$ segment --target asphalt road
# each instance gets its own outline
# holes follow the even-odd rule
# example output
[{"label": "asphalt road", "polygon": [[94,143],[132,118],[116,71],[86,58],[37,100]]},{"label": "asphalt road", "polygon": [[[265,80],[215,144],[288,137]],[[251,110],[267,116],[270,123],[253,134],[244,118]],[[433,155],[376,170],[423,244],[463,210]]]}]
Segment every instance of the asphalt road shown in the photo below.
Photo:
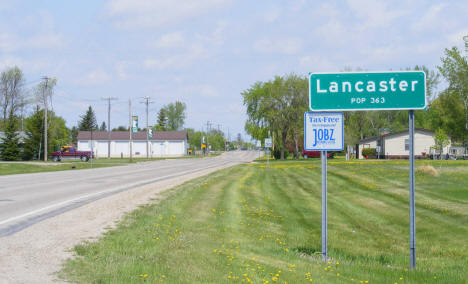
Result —
[{"label": "asphalt road", "polygon": [[10,235],[38,222],[93,201],[116,193],[167,179],[173,179],[188,174],[220,166],[233,165],[253,161],[260,153],[251,151],[233,151],[211,158],[175,159],[147,162],[123,166],[84,170],[38,173],[0,176],[0,236]]}]

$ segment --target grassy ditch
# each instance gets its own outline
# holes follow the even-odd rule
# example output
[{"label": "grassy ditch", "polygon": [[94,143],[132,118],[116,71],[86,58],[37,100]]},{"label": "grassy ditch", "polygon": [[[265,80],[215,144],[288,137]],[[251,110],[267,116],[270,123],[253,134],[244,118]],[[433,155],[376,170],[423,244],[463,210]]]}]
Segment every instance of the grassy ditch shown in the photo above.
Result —
[{"label": "grassy ditch", "polygon": [[[39,161],[29,162],[0,162],[0,175],[22,174],[27,173],[31,173],[55,171],[72,170],[87,169],[91,168],[91,162],[82,162],[79,160],[65,160],[61,162],[43,162]],[[118,166],[130,164],[130,158],[113,158],[109,159],[105,158],[100,158],[98,159],[93,159],[92,163],[92,167],[95,168]],[[165,159],[177,159],[200,158],[206,157],[202,155],[192,155],[190,156],[173,157],[155,158],[134,158],[132,163],[155,161]],[[213,157],[221,154],[217,153],[215,154],[210,154],[208,157]]]},{"label": "grassy ditch", "polygon": [[442,162],[418,161],[417,166],[433,166],[440,176],[435,176],[428,171],[418,171],[416,177],[417,269],[409,272],[408,199],[408,161],[329,161],[329,207],[329,263],[320,262],[320,160],[301,161],[271,162],[269,169],[262,163],[237,166],[188,182],[165,193],[165,198],[157,204],[145,206],[127,215],[117,228],[108,232],[96,242],[84,243],[75,247],[76,257],[66,262],[60,276],[70,281],[81,283],[334,283],[466,283],[466,268],[468,264],[467,226],[468,222],[468,164],[464,162]]}]

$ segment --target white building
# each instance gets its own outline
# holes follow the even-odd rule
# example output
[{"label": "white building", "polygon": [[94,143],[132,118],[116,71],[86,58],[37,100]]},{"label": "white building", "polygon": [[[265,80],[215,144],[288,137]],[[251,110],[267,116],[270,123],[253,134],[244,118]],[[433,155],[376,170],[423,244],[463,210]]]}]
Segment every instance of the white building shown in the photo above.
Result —
[{"label": "white building", "polygon": [[[189,146],[187,140],[187,132],[183,131],[156,131],[148,141],[149,157],[159,157],[182,156],[186,154]],[[91,136],[91,131],[80,131],[77,140],[78,140],[77,147],[79,151],[91,151],[91,147],[96,157],[108,157],[108,132],[104,131],[93,131]],[[111,131],[110,147],[111,157],[129,157],[130,149],[130,135],[128,131]],[[145,130],[132,134],[133,138],[133,157],[146,157],[147,142]]]},{"label": "white building", "polygon": [[[409,134],[408,130],[398,132],[391,133],[359,140],[357,147],[358,158],[363,160],[362,150],[365,148],[376,148],[380,145],[380,156],[388,159],[401,158],[409,158]],[[430,130],[415,128],[414,141],[414,154],[416,158],[422,158],[433,153],[432,148],[435,146],[434,131]],[[448,153],[451,146],[451,143],[443,149],[443,153]]]}]

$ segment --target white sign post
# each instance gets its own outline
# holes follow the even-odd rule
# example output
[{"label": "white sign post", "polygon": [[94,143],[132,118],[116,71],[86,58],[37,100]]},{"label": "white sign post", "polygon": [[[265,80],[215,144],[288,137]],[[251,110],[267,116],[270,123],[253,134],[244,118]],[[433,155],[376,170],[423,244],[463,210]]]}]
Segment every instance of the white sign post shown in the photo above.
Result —
[{"label": "white sign post", "polygon": [[266,149],[267,147],[267,169],[269,166],[269,152],[270,152],[269,150],[272,146],[273,142],[272,144],[272,138],[265,138],[264,142],[265,144]]},{"label": "white sign post", "polygon": [[322,247],[321,252],[323,261],[327,261],[327,159],[328,155],[327,151],[339,151],[343,150],[343,113],[339,112],[306,112],[304,116],[304,134],[304,149],[310,151],[321,151],[322,187],[322,211],[321,230],[322,234],[321,238],[322,242]]}]

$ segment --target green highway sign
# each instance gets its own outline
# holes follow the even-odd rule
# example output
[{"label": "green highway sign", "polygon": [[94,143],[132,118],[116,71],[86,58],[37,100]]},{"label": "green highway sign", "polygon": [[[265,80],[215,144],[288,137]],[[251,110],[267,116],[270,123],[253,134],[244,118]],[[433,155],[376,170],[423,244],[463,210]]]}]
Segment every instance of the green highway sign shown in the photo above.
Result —
[{"label": "green highway sign", "polygon": [[425,73],[422,71],[393,71],[389,72],[363,72],[341,73],[311,73],[309,76],[309,108],[313,111],[346,111],[369,110],[386,110],[425,109],[427,105],[426,96],[426,86]]}]

